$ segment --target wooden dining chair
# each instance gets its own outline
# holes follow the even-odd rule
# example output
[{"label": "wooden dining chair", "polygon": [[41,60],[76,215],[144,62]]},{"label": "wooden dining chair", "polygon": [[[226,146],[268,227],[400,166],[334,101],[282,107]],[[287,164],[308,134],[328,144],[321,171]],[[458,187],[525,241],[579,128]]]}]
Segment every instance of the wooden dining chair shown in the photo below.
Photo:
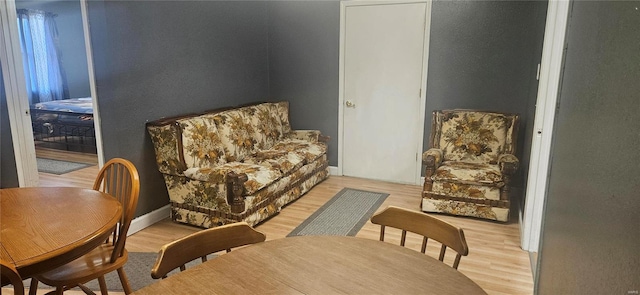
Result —
[{"label": "wooden dining chair", "polygon": [[266,240],[266,235],[254,229],[245,222],[239,222],[235,223],[211,228],[197,232],[165,245],[160,249],[158,257],[151,271],[151,276],[155,279],[166,278],[168,273],[178,267],[183,272],[186,268],[185,264],[196,259],[201,258],[202,262],[207,262],[207,255],[224,250],[229,253],[232,248],[262,242]]},{"label": "wooden dining chair", "polygon": [[24,287],[22,279],[14,266],[10,263],[4,259],[0,259],[0,286],[4,286],[10,284],[13,286],[14,294],[17,295],[24,295]]},{"label": "wooden dining chair", "polygon": [[406,238],[407,231],[424,236],[420,252],[425,253],[428,239],[432,239],[441,243],[441,247],[439,260],[443,262],[447,246],[457,252],[453,266],[457,270],[461,256],[467,256],[469,251],[465,238],[463,230],[447,222],[419,211],[413,211],[406,209],[393,206],[390,206],[381,212],[376,214],[371,217],[371,222],[375,224],[381,225],[380,237],[380,241],[384,241],[385,231],[385,227],[388,226],[402,230],[400,245],[404,247]]},{"label": "wooden dining chair", "polygon": [[114,158],[107,162],[99,172],[92,189],[108,193],[117,199],[122,204],[123,210],[122,217],[115,227],[111,236],[106,242],[85,255],[71,262],[42,274],[36,276],[31,283],[30,294],[34,294],[39,281],[56,288],[56,294],[61,294],[66,290],[79,286],[86,294],[94,293],[82,284],[95,279],[98,279],[102,294],[108,294],[104,274],[117,270],[125,295],[132,292],[123,267],[128,259],[128,253],[125,246],[128,231],[136,210],[140,186],[138,173],[136,168],[130,161],[120,158]]}]

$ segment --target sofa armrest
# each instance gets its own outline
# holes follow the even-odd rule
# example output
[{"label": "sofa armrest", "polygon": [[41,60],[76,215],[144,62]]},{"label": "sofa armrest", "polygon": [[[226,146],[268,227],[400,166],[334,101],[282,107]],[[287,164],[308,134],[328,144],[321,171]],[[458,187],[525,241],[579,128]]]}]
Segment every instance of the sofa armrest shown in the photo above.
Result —
[{"label": "sofa armrest", "polygon": [[183,176],[183,172],[186,168],[183,152],[181,129],[176,122],[161,125],[152,123],[147,123],[147,130],[154,146],[156,162],[159,170],[162,173],[170,175]]},{"label": "sofa armrest", "polygon": [[498,160],[498,164],[500,168],[500,170],[503,175],[507,175],[510,176],[514,174],[517,170],[519,166],[519,161],[517,157],[511,154],[503,154],[499,156]]},{"label": "sofa armrest", "polygon": [[320,131],[316,130],[292,130],[291,132],[287,133],[284,137],[288,139],[293,139],[304,140],[314,142],[322,141],[326,136],[322,136]]},{"label": "sofa armrest", "polygon": [[232,213],[240,213],[245,211],[245,204],[244,199],[246,194],[245,193],[244,183],[249,179],[246,173],[235,173],[234,171],[230,171],[206,168],[190,168],[184,171],[185,176],[188,178],[201,181],[220,184],[224,184],[226,189],[226,202],[230,205]]}]

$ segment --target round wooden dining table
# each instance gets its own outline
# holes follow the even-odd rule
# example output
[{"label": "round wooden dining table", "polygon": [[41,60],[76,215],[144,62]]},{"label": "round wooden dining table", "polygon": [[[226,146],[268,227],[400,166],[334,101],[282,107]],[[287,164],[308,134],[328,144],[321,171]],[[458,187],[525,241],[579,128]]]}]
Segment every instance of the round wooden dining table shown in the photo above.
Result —
[{"label": "round wooden dining table", "polygon": [[14,264],[22,278],[27,278],[67,263],[89,252],[107,239],[121,217],[123,206],[111,195],[94,190],[78,188],[46,187],[31,187],[29,188],[18,188],[0,189],[0,257]]},{"label": "round wooden dining table", "polygon": [[252,245],[223,254],[215,258],[152,284],[133,293],[139,295],[148,294],[343,294],[486,294],[477,284],[452,267],[417,251],[384,242],[353,237],[339,236],[301,236],[278,239]]}]

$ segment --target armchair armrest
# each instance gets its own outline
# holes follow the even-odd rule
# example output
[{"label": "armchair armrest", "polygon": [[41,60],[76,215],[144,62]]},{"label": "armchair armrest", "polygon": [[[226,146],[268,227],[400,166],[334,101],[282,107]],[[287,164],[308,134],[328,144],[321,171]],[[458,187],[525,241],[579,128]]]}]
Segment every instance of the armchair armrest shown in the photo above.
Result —
[{"label": "armchair armrest", "polygon": [[316,130],[292,130],[292,131],[286,134],[284,138],[292,139],[307,140],[312,142],[316,142],[321,141],[329,137],[323,136],[322,136],[320,131]]},{"label": "armchair armrest", "polygon": [[424,152],[422,156],[422,158],[423,164],[427,166],[427,168],[433,168],[438,167],[442,163],[443,155],[443,151],[440,149],[434,148],[430,148],[430,149]]},{"label": "armchair armrest", "polygon": [[503,154],[499,156],[498,160],[498,164],[500,168],[501,173],[504,175],[508,175],[509,176],[515,174],[519,166],[519,161],[517,157],[511,154]]},{"label": "armchair armrest", "polygon": [[423,164],[426,165],[425,172],[425,180],[423,186],[423,192],[431,191],[433,181],[432,177],[435,172],[437,167],[441,164],[443,157],[443,150],[435,148],[431,148],[424,152],[422,156]]}]

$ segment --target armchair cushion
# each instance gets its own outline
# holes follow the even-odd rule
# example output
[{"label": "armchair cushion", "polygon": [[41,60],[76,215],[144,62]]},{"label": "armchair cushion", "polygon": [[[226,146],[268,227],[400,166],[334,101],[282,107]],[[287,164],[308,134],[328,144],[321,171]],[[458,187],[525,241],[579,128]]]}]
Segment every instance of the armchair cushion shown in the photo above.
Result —
[{"label": "armchair cushion", "polygon": [[441,122],[441,133],[437,143],[439,148],[444,149],[444,157],[445,161],[460,161],[482,163],[491,163],[496,164],[500,154],[512,152],[512,141],[510,129],[513,128],[513,116],[497,113],[470,111],[443,111],[439,119]]},{"label": "armchair cushion", "polygon": [[443,181],[456,182],[468,184],[485,185],[496,186],[501,187],[503,184],[502,179],[502,175],[497,165],[493,165],[472,163],[445,161],[441,166],[437,168],[435,173],[432,179],[435,181]]}]

